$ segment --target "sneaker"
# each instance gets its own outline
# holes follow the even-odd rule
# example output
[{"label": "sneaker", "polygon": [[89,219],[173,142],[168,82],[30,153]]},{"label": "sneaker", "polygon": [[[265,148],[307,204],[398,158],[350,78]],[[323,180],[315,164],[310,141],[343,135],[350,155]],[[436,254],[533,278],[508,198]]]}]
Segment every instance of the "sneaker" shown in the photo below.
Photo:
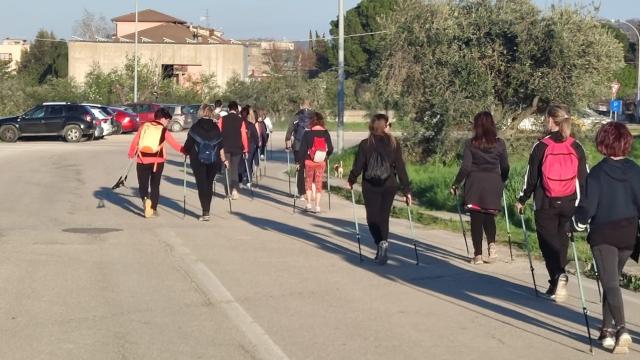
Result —
[{"label": "sneaker", "polygon": [[145,198],[144,201],[144,214],[145,218],[149,218],[154,215],[153,214],[152,203],[150,199],[149,198]]},{"label": "sneaker", "polygon": [[615,345],[613,349],[613,354],[625,354],[629,352],[629,347],[632,343],[632,339],[627,331],[625,327],[622,327],[617,330],[616,335],[616,340]]},{"label": "sneaker", "polygon": [[557,287],[554,283],[553,285],[550,281],[550,285],[546,292],[543,294],[545,297],[552,298],[552,296],[555,294],[556,288]]},{"label": "sneaker", "polygon": [[305,207],[305,209],[307,212],[311,212],[312,210],[312,205],[309,203],[307,203]]},{"label": "sneaker", "polygon": [[615,331],[612,329],[608,329],[602,328],[598,340],[604,348],[611,350],[615,347],[616,340],[615,337]]},{"label": "sneaker", "polygon": [[210,221],[210,215],[206,214],[207,215],[203,215],[198,218],[198,220],[202,222],[206,222]]},{"label": "sneaker", "polygon": [[237,190],[235,189],[233,190],[232,191],[231,198],[232,200],[236,200],[239,199],[239,194]]},{"label": "sneaker", "polygon": [[381,241],[378,245],[378,255],[376,261],[379,265],[384,265],[387,263],[388,259],[387,253],[388,251],[388,242],[386,241]]},{"label": "sneaker", "polygon": [[476,255],[478,256],[474,256],[470,261],[470,264],[475,265],[483,264],[484,262],[482,258],[482,255]]},{"label": "sneaker", "polygon": [[260,160],[265,160],[265,155],[260,155]]},{"label": "sneaker", "polygon": [[154,209],[152,215],[153,218],[159,217],[159,215],[158,211]]},{"label": "sneaker", "polygon": [[319,214],[321,212],[321,208],[318,206],[316,206],[315,211],[316,214]]},{"label": "sneaker", "polygon": [[554,301],[560,303],[566,301],[568,297],[567,288],[568,278],[567,274],[561,274],[558,279],[558,283],[556,287],[555,292],[551,297]]},{"label": "sneaker", "polygon": [[497,249],[495,243],[490,243],[489,246],[488,250],[489,254],[489,259],[490,259],[494,260],[498,258]]}]

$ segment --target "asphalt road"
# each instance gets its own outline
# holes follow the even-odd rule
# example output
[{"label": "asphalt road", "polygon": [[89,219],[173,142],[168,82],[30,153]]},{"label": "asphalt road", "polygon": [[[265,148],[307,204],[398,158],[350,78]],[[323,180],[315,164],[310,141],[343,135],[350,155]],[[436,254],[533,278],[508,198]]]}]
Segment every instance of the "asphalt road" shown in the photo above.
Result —
[{"label": "asphalt road", "polygon": [[[245,190],[229,214],[226,200],[215,199],[212,223],[198,223],[199,206],[193,180],[188,170],[187,217],[183,218],[182,157],[172,152],[164,173],[159,219],[143,219],[133,172],[126,189],[110,190],[127,160],[126,155],[130,134],[99,141],[73,144],[52,140],[0,144],[0,354],[0,359],[507,359],[590,359],[575,277],[571,277],[569,302],[561,306],[533,296],[528,263],[521,254],[510,264],[503,248],[498,263],[476,266],[467,265],[463,239],[459,234],[416,227],[421,266],[416,266],[408,221],[392,219],[390,264],[381,268],[370,261],[375,252],[365,224],[363,207],[357,207],[365,260],[359,263],[350,202],[332,196],[332,208],[319,215],[293,214],[285,172],[286,157],[278,145],[252,201]],[[636,344],[640,341],[640,301],[637,294],[624,291],[627,320]],[[587,281],[585,287],[591,318],[592,335],[596,336],[601,311],[594,281]],[[541,292],[546,284],[544,265],[536,262],[536,275]],[[355,144],[363,134],[347,134],[347,144]],[[596,348],[598,359],[612,356]],[[276,134],[276,145],[282,144],[282,133]],[[629,359],[639,356],[635,345]]]}]

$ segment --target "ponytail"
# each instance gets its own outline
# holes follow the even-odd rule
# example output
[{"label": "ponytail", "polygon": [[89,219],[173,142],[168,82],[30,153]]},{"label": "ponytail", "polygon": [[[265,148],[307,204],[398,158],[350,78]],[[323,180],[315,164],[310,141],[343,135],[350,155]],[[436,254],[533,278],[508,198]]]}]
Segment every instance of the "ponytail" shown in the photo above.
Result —
[{"label": "ponytail", "polygon": [[569,107],[565,105],[561,104],[551,104],[547,109],[546,113],[546,117],[552,120],[555,125],[558,126],[560,134],[562,135],[563,139],[567,139],[571,134],[571,116]]}]

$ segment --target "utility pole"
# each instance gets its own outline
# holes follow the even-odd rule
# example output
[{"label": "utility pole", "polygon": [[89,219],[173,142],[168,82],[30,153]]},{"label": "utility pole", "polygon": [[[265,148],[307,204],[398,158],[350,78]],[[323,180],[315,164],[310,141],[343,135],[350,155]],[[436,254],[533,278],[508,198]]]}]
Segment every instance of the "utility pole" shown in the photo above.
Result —
[{"label": "utility pole", "polygon": [[345,83],[344,60],[344,0],[339,0],[338,12],[339,12],[338,20],[339,30],[339,40],[338,63],[338,108],[337,131],[337,148],[339,154],[344,150],[344,122],[345,100]]},{"label": "utility pole", "polygon": [[637,78],[636,109],[636,117],[640,116],[640,109],[637,108],[640,107],[640,33],[636,27],[628,22],[621,20],[612,20],[612,22],[616,22],[624,24],[630,27],[634,31],[637,36],[638,40],[637,46],[638,52],[636,58],[638,70]]},{"label": "utility pole", "polygon": [[134,94],[133,101],[135,104],[138,100],[138,1],[136,0],[135,3],[135,23],[134,28],[135,32],[134,53]]}]

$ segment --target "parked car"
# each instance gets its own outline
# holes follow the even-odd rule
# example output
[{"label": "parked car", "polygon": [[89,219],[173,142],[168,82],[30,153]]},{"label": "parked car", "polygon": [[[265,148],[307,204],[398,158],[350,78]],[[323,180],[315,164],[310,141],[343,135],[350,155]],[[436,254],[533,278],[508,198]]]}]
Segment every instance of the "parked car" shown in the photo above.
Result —
[{"label": "parked car", "polygon": [[140,125],[146,122],[153,121],[154,119],[154,114],[156,110],[161,109],[162,105],[155,103],[132,103],[124,105],[138,115],[139,123]]},{"label": "parked car", "polygon": [[107,106],[109,107],[105,107],[110,110],[113,114],[114,118],[116,122],[120,127],[120,132],[123,133],[135,132],[139,129],[139,124],[138,115],[131,109],[124,107]]},{"label": "parked car", "polygon": [[102,110],[102,105],[94,104],[81,104],[89,107],[93,113],[96,119],[95,121],[96,125],[102,127],[103,131],[102,136],[94,135],[94,139],[98,140],[103,138],[106,136],[112,135],[115,129],[112,118],[111,112],[107,110]]},{"label": "parked car", "polygon": [[168,125],[168,129],[173,132],[178,132],[184,129],[188,129],[199,119],[197,117],[200,104],[189,105],[163,104],[162,106],[168,109],[172,116],[172,120]]},{"label": "parked car", "polygon": [[67,103],[54,102],[38,105],[21,115],[11,117],[7,117],[0,119],[0,140],[7,142],[16,142],[20,137],[31,136],[61,136],[68,142],[78,142],[84,137],[92,137],[96,132],[95,116],[90,107],[83,105]]}]

